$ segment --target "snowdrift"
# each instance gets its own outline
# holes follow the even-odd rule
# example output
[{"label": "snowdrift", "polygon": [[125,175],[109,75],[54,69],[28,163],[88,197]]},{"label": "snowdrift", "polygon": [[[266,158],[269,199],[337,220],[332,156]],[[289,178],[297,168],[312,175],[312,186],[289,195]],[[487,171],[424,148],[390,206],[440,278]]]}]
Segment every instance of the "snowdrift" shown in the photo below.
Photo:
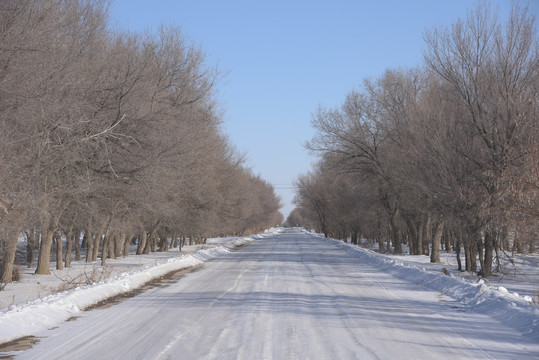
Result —
[{"label": "snowdrift", "polygon": [[528,296],[521,296],[517,293],[511,293],[504,287],[489,286],[482,279],[475,282],[455,276],[451,273],[447,275],[430,271],[414,265],[407,264],[401,261],[393,259],[368,249],[363,248],[337,240],[332,239],[338,246],[343,248],[346,252],[351,253],[361,261],[401,279],[406,280],[439,292],[466,306],[466,310],[485,314],[497,319],[514,328],[525,336],[539,340],[539,308],[533,304],[532,299]]},{"label": "snowdrift", "polygon": [[134,270],[95,284],[84,286],[71,290],[50,295],[25,304],[13,305],[0,311],[0,344],[26,336],[35,334],[52,327],[80,314],[85,308],[115,296],[135,290],[154,279],[159,278],[168,273],[199,265],[206,261],[228,253],[235,247],[246,244],[255,239],[273,234],[274,232],[269,231],[265,234],[252,237],[234,238],[223,244],[187,255],[170,258],[154,266],[147,266],[141,270]]},{"label": "snowdrift", "polygon": [[[263,234],[242,238],[231,238],[215,242],[213,247],[187,255],[170,258],[152,266],[126,272],[102,282],[51,295],[25,304],[13,305],[0,311],[0,343],[40,333],[82,313],[85,308],[115,296],[135,290],[152,280],[163,276],[168,273],[199,265],[211,259],[228,254],[232,249],[249,243],[254,240],[275,235],[282,230],[272,229]],[[366,263],[381,271],[389,273],[396,277],[441,293],[453,299],[468,311],[483,313],[500,320],[519,331],[524,336],[539,340],[539,308],[533,305],[530,298],[509,292],[503,287],[488,286],[483,280],[474,282],[455,276],[427,270],[420,266],[407,264],[404,262],[370,250],[336,240],[328,239],[330,243],[357,258],[359,262]]]}]

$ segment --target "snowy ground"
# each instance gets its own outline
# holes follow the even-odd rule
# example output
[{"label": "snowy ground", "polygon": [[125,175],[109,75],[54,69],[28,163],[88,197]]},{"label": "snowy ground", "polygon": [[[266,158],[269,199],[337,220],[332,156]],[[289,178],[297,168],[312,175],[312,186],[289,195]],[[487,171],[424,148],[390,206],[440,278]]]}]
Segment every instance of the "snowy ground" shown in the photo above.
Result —
[{"label": "snowy ground", "polygon": [[[495,276],[481,280],[492,289],[505,289],[539,305],[539,254],[528,254],[524,255],[507,253],[500,253],[500,272],[496,272]],[[432,272],[442,272],[445,267],[453,276],[464,278],[472,282],[479,281],[479,276],[465,272],[459,272],[455,252],[448,253],[441,251],[441,263],[430,263],[430,257],[421,255],[417,256],[385,254],[387,257],[394,260],[393,264],[401,264],[409,266],[416,267]],[[461,254],[462,267],[464,267],[464,254]],[[407,252],[407,246],[403,245],[404,252]],[[377,244],[372,248],[378,248]]]},{"label": "snowy ground", "polygon": [[[453,252],[449,253],[441,251],[441,263],[431,263],[429,256],[418,255],[412,256],[408,255],[408,246],[403,244],[403,254],[399,255],[389,254],[377,254],[372,256],[378,257],[382,256],[388,259],[387,264],[391,267],[395,266],[397,272],[403,271],[403,276],[407,276],[408,272],[401,267],[411,267],[438,274],[442,273],[444,268],[451,273],[451,277],[457,277],[469,280],[472,283],[480,281],[492,290],[499,290],[504,293],[506,289],[510,293],[535,304],[539,306],[539,253],[526,255],[506,253],[500,252],[500,272],[497,272],[494,276],[487,279],[481,279],[477,275],[458,271],[458,266],[455,253]],[[361,251],[370,250],[370,253],[377,253],[378,244],[369,244],[364,240]],[[462,266],[464,267],[464,254],[461,253]],[[349,243],[344,245],[356,248],[356,246]],[[495,262],[492,267],[497,267]],[[316,236],[322,236],[320,233]]]},{"label": "snowy ground", "polygon": [[[1,355],[19,355],[23,358],[75,358],[164,358],[181,353],[186,358],[350,358],[470,358],[539,359],[539,308],[531,303],[534,288],[537,284],[537,257],[527,257],[513,277],[506,276],[485,282],[442,275],[443,266],[455,275],[457,262],[448,258],[445,264],[430,264],[427,257],[389,256],[302,232],[293,233],[272,231],[257,237],[227,240],[227,244],[215,246],[179,258],[177,251],[108,261],[119,273],[100,283],[42,297],[66,282],[67,272],[46,277],[25,275],[22,283],[10,285],[0,295],[0,343],[29,335],[44,337],[34,348],[22,352],[12,351]],[[201,264],[208,259],[216,259],[201,269],[162,289],[153,289],[109,309],[90,311],[82,311],[88,306],[113,295],[131,290],[170,271]],[[134,328],[138,339],[148,333],[151,343],[127,341],[110,340],[117,349],[105,348],[103,335],[123,333]],[[104,348],[102,356],[76,342],[78,336],[89,348],[95,340]],[[232,247],[245,243],[253,244],[236,252],[229,252]],[[159,315],[165,316],[153,326],[151,322]],[[66,336],[72,339],[71,347],[66,348]],[[76,321],[64,322],[72,317],[80,317]],[[115,321],[102,324],[107,318]]]},{"label": "snowy ground", "polygon": [[[75,316],[85,308],[114,296],[134,290],[151,281],[171,272],[197,266],[214,257],[230,252],[234,247],[249,243],[253,239],[271,235],[273,231],[267,231],[266,234],[240,238],[218,238],[208,239],[206,244],[187,246],[182,247],[181,254],[176,248],[166,252],[156,252],[139,256],[134,255],[136,247],[131,248],[131,256],[114,259],[108,259],[105,267],[100,267],[100,261],[89,263],[73,261],[71,268],[62,270],[51,269],[51,275],[34,275],[35,268],[18,267],[21,273],[21,280],[7,285],[0,293],[0,344],[20,337],[29,335]],[[78,283],[83,285],[74,286]]]},{"label": "snowy ground", "polygon": [[[84,261],[72,261],[71,267],[60,270],[55,270],[55,264],[51,262],[51,275],[34,275],[35,267],[17,266],[21,276],[21,280],[7,285],[5,289],[0,292],[0,313],[14,306],[32,302],[38,299],[42,299],[52,294],[67,290],[71,290],[79,285],[87,285],[104,281],[120,276],[125,277],[129,275],[170,261],[174,262],[174,266],[181,268],[191,266],[198,262],[187,255],[204,250],[210,250],[220,245],[229,244],[225,249],[217,249],[217,251],[226,251],[237,242],[247,241],[240,238],[228,238],[216,238],[208,239],[206,244],[187,246],[183,246],[181,254],[177,248],[166,252],[155,252],[139,256],[135,255],[136,246],[132,246],[130,250],[130,256],[116,259],[108,259],[104,268],[100,264],[100,259],[95,262],[88,263]],[[21,242],[21,249],[25,247]]]}]

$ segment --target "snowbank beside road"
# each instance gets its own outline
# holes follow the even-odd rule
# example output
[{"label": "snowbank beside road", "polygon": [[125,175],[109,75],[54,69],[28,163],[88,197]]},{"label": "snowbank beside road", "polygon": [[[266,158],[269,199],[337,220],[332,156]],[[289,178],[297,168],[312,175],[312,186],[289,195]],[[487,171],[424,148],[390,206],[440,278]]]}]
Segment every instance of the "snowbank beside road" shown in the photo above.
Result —
[{"label": "snowbank beside road", "polygon": [[516,293],[511,293],[503,286],[488,286],[483,279],[475,282],[452,275],[454,274],[445,275],[441,272],[432,272],[416,265],[412,265],[376,252],[334,239],[337,245],[342,247],[348,252],[353,252],[360,262],[366,263],[398,278],[406,280],[436,291],[455,300],[462,307],[462,311],[473,311],[489,315],[520,331],[523,335],[539,339],[539,307],[535,306],[529,296],[521,296]]},{"label": "snowbank beside road", "polygon": [[[72,290],[54,294],[23,304],[12,305],[0,311],[0,343],[6,342],[26,336],[35,334],[41,331],[55,326],[64,321],[81,313],[85,308],[115,296],[135,290],[154,279],[159,278],[168,273],[199,265],[206,261],[228,253],[235,247],[247,244],[256,237],[232,238],[221,245],[198,251],[192,254],[169,258],[158,264],[127,272],[98,283],[77,288]],[[264,237],[275,232],[268,231]]]},{"label": "snowbank beside road", "polygon": [[[24,304],[14,304],[0,311],[0,343],[26,336],[36,334],[46,329],[56,326],[69,318],[77,316],[87,307],[114,296],[140,288],[144,284],[165,274],[201,264],[206,261],[226,254],[236,247],[249,243],[255,239],[272,236],[278,233],[280,229],[274,229],[263,234],[245,238],[221,239],[207,242],[218,244],[191,254],[178,257],[164,258],[158,263],[130,270],[104,281],[65,292],[53,294]],[[377,253],[360,247],[335,240],[335,244],[354,256],[358,262],[364,263],[394,276],[439,292],[454,301],[464,317],[468,311],[483,313],[502,321],[526,336],[539,340],[539,308],[530,303],[530,299],[508,291],[504,287],[489,286],[483,281],[475,282],[450,275],[446,276],[439,270],[425,269],[422,265],[406,263],[405,257],[393,257]],[[132,259],[129,257],[122,260]]]}]

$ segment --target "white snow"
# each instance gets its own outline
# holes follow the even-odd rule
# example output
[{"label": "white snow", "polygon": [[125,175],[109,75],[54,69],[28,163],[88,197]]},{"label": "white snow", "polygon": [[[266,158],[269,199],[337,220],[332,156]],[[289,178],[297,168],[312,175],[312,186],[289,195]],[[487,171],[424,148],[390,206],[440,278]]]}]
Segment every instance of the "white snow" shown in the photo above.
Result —
[{"label": "white snow", "polygon": [[[73,278],[84,272],[90,273],[100,265],[95,264],[87,266],[83,263],[75,264],[74,268],[61,271],[51,270],[52,275],[42,276],[30,275],[31,269],[26,271],[22,282],[18,283],[8,284],[5,290],[0,292],[0,305],[12,301],[11,305],[0,309],[0,343],[34,334],[57,325],[72,317],[80,314],[84,308],[117,295],[136,289],[153,279],[158,278],[168,273],[198,265],[219,255],[226,254],[235,246],[244,244],[256,238],[268,236],[270,232],[253,237],[208,239],[207,246],[186,246],[183,250],[187,255],[172,250],[164,253],[155,253],[139,256],[131,256],[114,260],[108,259],[107,263],[116,271],[127,270],[103,281],[93,284],[58,293],[51,293],[56,289],[61,286],[65,279]],[[28,299],[37,298],[26,303],[20,303],[24,298]]]},{"label": "white snow", "polygon": [[[427,256],[419,256],[385,255],[354,245],[335,240],[341,246],[346,247],[347,251],[352,251],[356,253],[359,260],[364,261],[377,268],[398,278],[416,282],[418,284],[437,291],[467,306],[475,312],[486,314],[502,321],[506,324],[539,341],[539,300],[527,295],[521,296],[516,292],[509,292],[504,286],[488,285],[484,279],[478,279],[470,280],[459,276],[451,272],[449,276],[444,275],[441,269],[448,264],[452,264],[449,254],[445,254],[442,264],[432,264]],[[537,255],[528,255],[533,266],[519,269],[522,273],[527,275],[522,277],[518,283],[515,279],[506,279],[512,286],[521,289],[528,289],[531,285],[539,289],[538,276],[539,267],[534,264],[539,263]],[[424,261],[418,266],[418,258]]]},{"label": "white snow", "polygon": [[[154,344],[147,347],[147,357],[140,353],[137,358],[158,358],[178,351],[182,345],[194,355],[203,353],[186,345],[185,330],[189,335],[194,347],[205,339],[216,343],[209,347],[207,358],[245,358],[254,351],[259,351],[259,358],[270,358],[281,351],[289,358],[328,353],[331,340],[335,342],[333,356],[349,356],[360,347],[366,358],[382,358],[399,352],[386,346],[384,337],[396,341],[398,337],[408,338],[410,351],[404,358],[422,358],[426,354],[445,354],[465,358],[473,351],[485,358],[491,358],[487,349],[494,349],[495,358],[504,353],[504,346],[514,359],[539,356],[539,307],[532,302],[537,270],[534,256],[526,260],[530,267],[520,267],[521,278],[511,277],[506,285],[489,284],[483,280],[461,278],[448,254],[444,264],[430,264],[427,257],[380,254],[364,248],[306,233],[296,243],[312,257],[318,256],[314,265],[300,255],[291,253],[278,243],[279,237],[296,239],[281,229],[273,229],[264,234],[252,237],[210,241],[213,245],[187,255],[178,256],[178,252],[161,253],[149,263],[125,266],[131,268],[104,281],[25,302],[16,302],[0,310],[0,343],[29,335],[39,335],[75,316],[86,316],[82,309],[114,295],[134,289],[151,280],[172,271],[200,264],[210,259],[236,259],[230,249],[236,245],[271,241],[261,252],[240,258],[245,262],[239,276],[233,274],[230,268],[216,268],[211,274],[216,276],[230,271],[229,279],[214,283],[203,273],[197,281],[179,280],[180,290],[187,297],[182,300],[172,293],[170,300],[179,302],[184,313],[160,326],[175,328],[164,344],[153,338]],[[437,301],[448,304],[447,308],[436,308],[435,301],[429,323],[424,322],[422,309],[415,310],[413,304],[433,304],[432,290],[437,293]],[[246,310],[233,315],[219,312],[216,304],[236,302],[241,306],[245,300]],[[215,329],[205,335],[194,325],[206,322],[234,325],[234,329]],[[392,328],[381,322],[387,316],[395,316],[395,325],[415,318],[422,322],[403,329],[396,325]],[[336,265],[319,265],[324,257],[334,256],[335,251],[343,252],[347,257],[345,265],[333,260]],[[387,296],[392,306],[374,303],[367,314],[353,302],[356,298],[362,301],[362,306],[370,306],[369,302]],[[359,279],[375,289],[368,293],[358,293],[348,284]],[[432,326],[439,326],[454,336],[449,340],[430,335],[438,328]],[[0,302],[5,304],[13,293],[16,283],[0,293]],[[43,277],[35,276],[22,285],[27,293]],[[142,261],[143,257],[132,256],[109,261],[115,263]],[[321,334],[326,338],[329,344],[313,344],[308,342]],[[117,325],[125,327],[142,326],[149,318],[134,320],[133,324]],[[287,343],[285,351],[270,347],[273,342]],[[333,323],[330,311],[336,311],[343,324]],[[388,314],[403,296],[402,310]],[[343,339],[337,331],[344,324],[349,333]],[[442,346],[443,341],[456,341],[446,345],[453,350],[433,349]],[[459,341],[464,341],[463,350],[453,349]],[[269,263],[263,270],[257,270],[261,262]],[[444,266],[451,272],[448,277],[441,272]],[[222,284],[223,290],[217,291],[210,287]],[[309,329],[297,329],[297,324],[308,325]],[[425,337],[435,342],[422,345]],[[310,250],[309,241],[320,248]],[[482,336],[466,336],[479,331]],[[370,330],[357,327],[366,323]],[[380,307],[385,313],[373,314]],[[252,276],[254,282],[245,283]],[[210,319],[209,310],[216,318]],[[398,283],[390,279],[404,280]],[[254,329],[265,329],[256,333]]]}]

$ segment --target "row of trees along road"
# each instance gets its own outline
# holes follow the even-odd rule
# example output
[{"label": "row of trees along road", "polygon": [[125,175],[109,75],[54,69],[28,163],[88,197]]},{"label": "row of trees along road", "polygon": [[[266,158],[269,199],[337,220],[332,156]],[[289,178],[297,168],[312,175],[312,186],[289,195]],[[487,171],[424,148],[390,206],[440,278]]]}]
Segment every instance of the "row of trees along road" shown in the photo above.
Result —
[{"label": "row of trees along road", "polygon": [[321,108],[312,116],[316,134],[306,146],[320,157],[312,172],[299,176],[296,182],[298,206],[288,219],[288,224],[300,224],[316,228],[324,234],[357,242],[362,237],[378,241],[380,250],[401,253],[403,243],[408,244],[411,254],[430,255],[432,263],[440,261],[440,248],[455,249],[461,270],[460,253],[464,250],[466,271],[478,271],[477,258],[483,275],[491,275],[498,265],[499,256],[508,251],[535,252],[539,229],[539,51],[535,19],[526,9],[514,5],[508,19],[502,20],[484,3],[451,26],[426,32],[425,64],[420,68],[389,70],[375,80],[366,80],[361,90],[349,93],[341,107],[336,109]]},{"label": "row of trees along road", "polygon": [[[108,258],[127,255],[128,246],[134,242],[138,245],[137,255],[178,245],[178,238],[200,239],[209,236],[253,233],[281,222],[280,205],[272,186],[243,166],[242,157],[236,152],[220,129],[221,113],[215,101],[214,86],[219,73],[205,64],[203,50],[187,42],[178,27],[163,27],[154,33],[138,34],[111,30],[106,0],[19,0],[0,3],[0,281],[10,283],[18,238],[26,233],[28,248],[28,265],[32,266],[34,248],[39,244],[36,274],[49,274],[51,251],[56,250],[57,268],[69,266],[72,253],[79,259],[82,233],[88,262],[96,260],[101,249],[102,265]],[[62,249],[62,238],[66,240],[66,250]]]}]

